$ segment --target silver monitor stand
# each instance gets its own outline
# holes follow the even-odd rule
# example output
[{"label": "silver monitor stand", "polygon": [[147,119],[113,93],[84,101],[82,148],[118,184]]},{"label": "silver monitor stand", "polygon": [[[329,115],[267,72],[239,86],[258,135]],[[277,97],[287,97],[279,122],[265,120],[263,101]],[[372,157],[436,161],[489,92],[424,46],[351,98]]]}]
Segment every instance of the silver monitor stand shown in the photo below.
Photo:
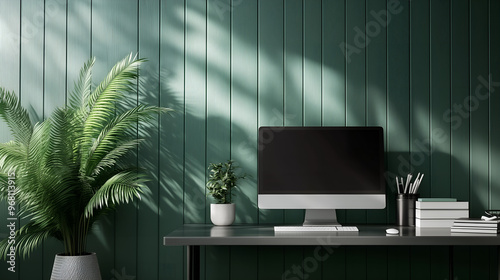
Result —
[{"label": "silver monitor stand", "polygon": [[306,209],[304,222],[302,226],[342,226],[342,225],[338,223],[335,209]]}]

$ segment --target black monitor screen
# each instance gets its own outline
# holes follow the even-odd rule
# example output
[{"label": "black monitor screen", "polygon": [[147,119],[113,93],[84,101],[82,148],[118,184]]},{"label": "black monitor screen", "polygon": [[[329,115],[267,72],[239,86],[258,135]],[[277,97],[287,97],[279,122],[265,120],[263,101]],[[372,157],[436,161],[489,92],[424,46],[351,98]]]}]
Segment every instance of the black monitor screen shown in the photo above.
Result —
[{"label": "black monitor screen", "polygon": [[379,127],[260,127],[259,132],[258,177],[258,186],[259,194],[376,194],[385,193],[383,128]]}]

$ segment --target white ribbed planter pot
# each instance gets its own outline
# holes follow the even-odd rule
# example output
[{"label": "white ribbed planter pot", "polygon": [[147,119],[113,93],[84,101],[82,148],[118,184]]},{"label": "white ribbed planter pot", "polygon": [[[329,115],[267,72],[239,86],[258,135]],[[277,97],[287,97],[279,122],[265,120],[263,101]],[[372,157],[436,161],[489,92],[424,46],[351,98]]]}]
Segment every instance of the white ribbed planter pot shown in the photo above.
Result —
[{"label": "white ribbed planter pot", "polygon": [[233,203],[229,204],[211,204],[210,213],[211,220],[214,225],[221,226],[226,226],[230,225],[234,222],[235,218],[235,205],[236,204]]},{"label": "white ribbed planter pot", "polygon": [[56,255],[52,271],[51,280],[102,280],[96,254],[91,252],[91,254],[79,256],[66,256],[59,254]]}]

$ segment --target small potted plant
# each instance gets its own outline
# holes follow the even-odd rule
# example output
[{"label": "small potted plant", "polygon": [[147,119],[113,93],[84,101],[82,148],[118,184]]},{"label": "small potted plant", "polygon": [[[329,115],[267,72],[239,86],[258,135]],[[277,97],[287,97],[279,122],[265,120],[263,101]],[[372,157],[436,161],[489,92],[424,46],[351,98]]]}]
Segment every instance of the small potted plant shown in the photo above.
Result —
[{"label": "small potted plant", "polygon": [[233,192],[232,194],[232,189],[236,187],[239,179],[245,178],[245,175],[235,175],[235,169],[238,168],[235,164],[233,160],[229,160],[224,163],[210,163],[209,166],[210,174],[206,186],[208,190],[208,195],[211,195],[216,201],[216,203],[211,204],[211,220],[214,225],[223,226],[231,225],[234,221],[235,217],[235,204],[231,203]]}]

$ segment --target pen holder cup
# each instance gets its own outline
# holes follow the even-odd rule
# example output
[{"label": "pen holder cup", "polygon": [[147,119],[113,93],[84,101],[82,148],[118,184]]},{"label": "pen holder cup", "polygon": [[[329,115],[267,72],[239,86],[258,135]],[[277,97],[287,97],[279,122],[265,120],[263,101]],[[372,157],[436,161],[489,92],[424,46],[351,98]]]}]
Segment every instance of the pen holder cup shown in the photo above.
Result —
[{"label": "pen holder cup", "polygon": [[397,203],[397,220],[396,224],[400,226],[415,226],[415,205],[418,198],[418,194],[398,194],[396,199]]}]

